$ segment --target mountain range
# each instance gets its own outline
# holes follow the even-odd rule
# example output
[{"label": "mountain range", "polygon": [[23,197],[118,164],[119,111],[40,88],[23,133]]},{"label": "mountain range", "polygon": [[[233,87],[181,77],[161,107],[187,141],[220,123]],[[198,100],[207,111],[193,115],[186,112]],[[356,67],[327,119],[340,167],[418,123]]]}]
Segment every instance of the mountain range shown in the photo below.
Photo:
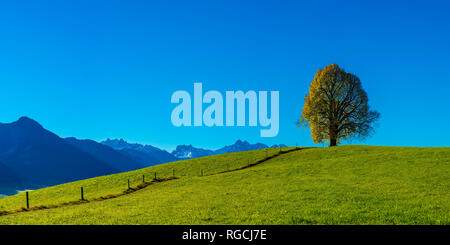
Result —
[{"label": "mountain range", "polygon": [[115,168],[92,155],[73,146],[66,141],[55,134],[45,129],[34,120],[24,117],[15,122],[6,124],[0,124],[0,173],[9,177],[7,182],[2,181],[2,187],[29,188],[36,188],[44,186],[53,185],[107,174],[120,172],[120,170]]},{"label": "mountain range", "polygon": [[[212,150],[200,148],[193,147],[192,145],[181,145],[177,146],[173,152],[172,150],[172,155],[180,159],[188,159],[207,156],[227,153],[253,150],[269,148],[269,146],[261,143],[251,144],[247,141],[237,140],[234,144],[226,146],[216,150]],[[281,143],[280,145],[276,145],[270,146],[273,148],[284,147],[288,147]]]},{"label": "mountain range", "polygon": [[139,163],[147,166],[152,165],[175,161],[180,160],[168,152],[150,145],[145,145],[134,143],[129,143],[122,139],[108,139],[99,143],[108,146],[113,149],[119,152],[128,157],[133,159]]},{"label": "mountain range", "polygon": [[[218,154],[267,148],[268,146],[260,143],[254,144],[239,140],[235,143],[215,150],[197,148],[190,145],[179,145],[171,153],[153,146],[134,143],[129,143],[122,139],[110,139],[100,142],[87,139],[82,140],[71,137],[67,138],[62,138],[44,128],[37,122],[27,117],[22,117],[13,123],[0,123],[0,194],[15,194],[4,190],[32,189],[74,181],[104,175],[133,170],[163,163]],[[284,146],[286,145],[275,145],[274,147]]]}]

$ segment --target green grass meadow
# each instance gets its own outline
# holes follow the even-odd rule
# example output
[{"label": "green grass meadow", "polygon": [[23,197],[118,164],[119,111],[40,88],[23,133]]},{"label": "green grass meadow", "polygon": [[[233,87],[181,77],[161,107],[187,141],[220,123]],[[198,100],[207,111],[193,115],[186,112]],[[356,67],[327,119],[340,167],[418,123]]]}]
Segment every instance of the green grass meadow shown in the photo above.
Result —
[{"label": "green grass meadow", "polygon": [[[0,216],[0,224],[98,224],[102,225],[117,224],[175,224],[184,225],[207,224],[255,224],[259,225],[284,224],[292,225],[309,224],[423,224],[450,225],[450,148],[379,147],[375,146],[340,146],[331,148],[312,148],[286,153],[255,166],[236,171],[220,173],[229,169],[236,169],[278,153],[279,149],[260,150],[219,155],[164,164],[135,171],[74,182],[30,192],[30,206],[53,205],[78,200],[80,196],[80,186],[84,186],[86,199],[90,200],[99,197],[123,192],[127,187],[127,179],[131,180],[133,186],[140,184],[144,173],[149,182],[156,171],[160,178],[170,176],[174,168],[177,179],[156,183],[132,193],[111,199],[49,209],[27,211]],[[25,206],[25,193],[0,199],[0,211],[13,211]],[[202,168],[205,176],[200,176]]]}]

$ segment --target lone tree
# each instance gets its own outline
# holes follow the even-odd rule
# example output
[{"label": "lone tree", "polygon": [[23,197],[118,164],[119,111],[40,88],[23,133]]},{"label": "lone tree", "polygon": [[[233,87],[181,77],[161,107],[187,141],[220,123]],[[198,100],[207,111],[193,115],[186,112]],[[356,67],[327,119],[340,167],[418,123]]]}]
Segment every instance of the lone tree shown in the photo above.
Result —
[{"label": "lone tree", "polygon": [[319,69],[309,87],[309,92],[306,96],[301,118],[297,121],[297,126],[302,127],[310,127],[312,139],[316,143],[320,143],[329,142],[330,146],[335,146],[341,141],[352,137],[365,138],[374,130],[372,124],[381,116],[378,112],[370,110],[367,94],[363,89],[359,78],[353,74],[346,72],[336,64],[326,66],[324,69]]}]

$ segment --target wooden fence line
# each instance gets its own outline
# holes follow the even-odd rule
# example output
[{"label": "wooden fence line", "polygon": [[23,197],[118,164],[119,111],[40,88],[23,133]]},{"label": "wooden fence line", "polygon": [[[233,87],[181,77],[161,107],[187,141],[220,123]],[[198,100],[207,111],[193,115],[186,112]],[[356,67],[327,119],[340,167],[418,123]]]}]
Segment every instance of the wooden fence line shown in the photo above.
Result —
[{"label": "wooden fence line", "polygon": [[[227,170],[223,172],[219,172],[215,174],[240,170],[260,164],[264,162],[280,155],[284,153],[288,153],[290,152],[300,150],[297,146],[293,149],[291,149],[286,151],[282,151],[280,146],[280,151],[277,153],[271,156],[267,156],[267,154],[265,158],[255,162],[255,163],[250,164],[250,160],[249,159],[246,166],[230,170],[228,162],[227,165]],[[26,192],[26,210],[22,210],[25,211],[30,209],[30,207],[29,192],[27,190]],[[80,186],[81,201],[89,201],[84,198],[84,188]],[[172,169],[172,175],[170,179],[163,179],[160,181],[165,181],[175,179],[175,169]],[[140,188],[141,189],[146,187],[150,185],[150,184],[146,185],[145,178],[145,174],[142,175],[142,180],[144,187]],[[130,179],[128,179],[127,182],[128,190],[127,188],[128,193],[133,193],[128,191],[132,190],[136,191],[130,187]],[[0,216],[8,214],[12,212],[4,211],[0,211]],[[157,180],[157,172],[154,172],[154,177],[153,182],[160,182],[158,181]],[[204,175],[204,171],[202,167],[201,172],[201,177],[205,176]],[[102,199],[102,197],[99,198]],[[18,212],[20,211],[15,211]],[[267,153],[267,149],[266,152]]]}]

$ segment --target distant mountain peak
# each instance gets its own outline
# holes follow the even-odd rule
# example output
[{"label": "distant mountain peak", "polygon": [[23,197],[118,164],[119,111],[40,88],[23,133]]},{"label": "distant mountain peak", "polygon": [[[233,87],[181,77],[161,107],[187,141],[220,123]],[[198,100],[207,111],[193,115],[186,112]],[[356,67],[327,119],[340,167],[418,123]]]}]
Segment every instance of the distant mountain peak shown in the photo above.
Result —
[{"label": "distant mountain peak", "polygon": [[31,121],[36,122],[34,120],[26,116],[24,116],[20,117],[17,121]]},{"label": "distant mountain peak", "polygon": [[215,154],[219,154],[235,152],[242,151],[254,150],[268,148],[268,146],[264,144],[261,143],[251,144],[247,141],[246,140],[242,141],[243,140],[237,140],[234,144],[226,146],[223,147],[215,151]]},{"label": "distant mountain peak", "polygon": [[109,138],[104,141],[101,142],[102,144],[107,145],[117,150],[121,150],[125,148],[130,148],[130,145],[134,145],[129,143],[128,142],[121,138],[119,139],[111,139]]},{"label": "distant mountain peak", "polygon": [[236,141],[234,145],[250,145],[250,143],[249,142],[245,140],[243,141],[239,139],[239,140]]},{"label": "distant mountain peak", "polygon": [[24,116],[22,116],[16,122],[10,123],[12,124],[20,126],[28,127],[43,128],[38,122],[28,117]]},{"label": "distant mountain peak", "polygon": [[[195,147],[194,148],[191,144],[187,145],[178,145],[171,154],[180,159],[186,159],[200,157],[213,155],[227,153],[253,150],[269,148],[270,147],[266,145],[261,143],[250,144],[247,140],[242,140],[238,139],[234,144],[225,146],[219,149],[215,150],[204,149]],[[285,147],[285,145],[275,145],[271,147]]]},{"label": "distant mountain peak", "polygon": [[182,159],[186,159],[200,157],[212,155],[215,153],[211,150],[193,147],[191,143],[190,145],[178,145],[174,151],[171,154],[177,158]]},{"label": "distant mountain peak", "polygon": [[115,150],[116,150],[126,154],[141,163],[147,164],[150,163],[161,163],[174,161],[178,159],[166,151],[153,146],[135,143],[129,143],[123,139],[109,139],[109,138],[99,143],[109,146]]},{"label": "distant mountain peak", "polygon": [[74,137],[65,138],[66,142],[80,150],[86,152],[90,154],[99,160],[109,164],[112,167],[121,171],[128,171],[146,167],[146,165],[141,164],[136,161],[135,160],[108,146],[89,139],[77,139]]},{"label": "distant mountain peak", "polygon": [[17,174],[17,180],[20,180],[20,185],[26,188],[33,188],[38,186],[59,184],[71,181],[99,176],[119,172],[117,170],[106,163],[98,160],[90,154],[77,148],[72,146],[55,134],[47,130],[34,120],[28,117],[22,117],[14,122],[0,125],[0,162],[8,169]]}]

